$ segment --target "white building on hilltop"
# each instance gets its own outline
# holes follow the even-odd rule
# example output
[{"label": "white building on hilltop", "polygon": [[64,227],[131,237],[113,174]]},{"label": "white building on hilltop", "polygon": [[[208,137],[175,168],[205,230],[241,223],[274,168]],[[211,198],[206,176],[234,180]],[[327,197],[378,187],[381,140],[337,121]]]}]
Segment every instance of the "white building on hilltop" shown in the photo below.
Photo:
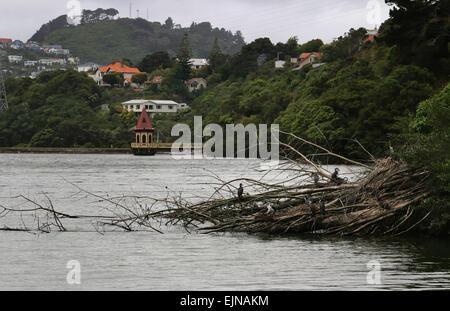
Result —
[{"label": "white building on hilltop", "polygon": [[124,110],[128,111],[132,111],[136,113],[141,113],[144,108],[149,114],[153,115],[157,113],[176,113],[177,111],[189,108],[185,103],[181,103],[181,104],[171,100],[131,100],[126,102],[122,103]]},{"label": "white building on hilltop", "polygon": [[199,69],[203,67],[208,65],[209,63],[207,59],[201,59],[193,58],[189,60],[189,61],[191,65],[191,69]]}]

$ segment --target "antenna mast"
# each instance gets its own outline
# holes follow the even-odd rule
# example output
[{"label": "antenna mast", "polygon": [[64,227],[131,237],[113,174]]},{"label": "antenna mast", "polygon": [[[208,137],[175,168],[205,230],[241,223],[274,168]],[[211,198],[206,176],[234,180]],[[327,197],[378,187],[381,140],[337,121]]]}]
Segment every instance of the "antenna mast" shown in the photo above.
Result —
[{"label": "antenna mast", "polygon": [[8,105],[6,93],[6,89],[4,83],[3,73],[1,64],[1,60],[0,63],[0,112],[4,111],[8,109]]}]

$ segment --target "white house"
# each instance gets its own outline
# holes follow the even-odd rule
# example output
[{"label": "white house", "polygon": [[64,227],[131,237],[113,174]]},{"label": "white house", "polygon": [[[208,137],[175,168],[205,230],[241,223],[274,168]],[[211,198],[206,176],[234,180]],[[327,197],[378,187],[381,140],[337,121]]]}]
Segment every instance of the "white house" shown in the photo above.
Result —
[{"label": "white house", "polygon": [[102,67],[101,65],[90,62],[88,63],[82,64],[77,67],[77,71],[80,72],[91,72],[96,70],[97,68]]},{"label": "white house", "polygon": [[9,55],[8,58],[9,62],[12,63],[18,63],[22,61],[23,60],[23,56],[11,55]]},{"label": "white house", "polygon": [[275,62],[275,68],[283,68],[286,63],[286,61],[280,60],[279,60]]},{"label": "white house", "polygon": [[207,82],[205,79],[201,78],[195,78],[185,81],[185,83],[189,91],[192,92],[196,90],[198,90],[203,89],[207,87]]},{"label": "white house", "polygon": [[36,66],[38,62],[36,61],[24,61],[24,65],[25,67],[29,67]]},{"label": "white house", "polygon": [[54,64],[57,64],[62,65],[66,64],[66,60],[64,59],[40,59],[39,62],[39,64],[47,65],[50,66]]},{"label": "white house", "polygon": [[126,102],[122,103],[123,108],[127,111],[132,111],[136,113],[141,113],[144,108],[149,114],[153,115],[157,113],[176,113],[177,111],[189,108],[185,103],[180,104],[174,101],[168,100],[131,100]]},{"label": "white house", "polygon": [[189,61],[191,65],[191,69],[199,69],[203,67],[208,65],[209,63],[207,59],[201,59],[193,58],[189,60]]}]

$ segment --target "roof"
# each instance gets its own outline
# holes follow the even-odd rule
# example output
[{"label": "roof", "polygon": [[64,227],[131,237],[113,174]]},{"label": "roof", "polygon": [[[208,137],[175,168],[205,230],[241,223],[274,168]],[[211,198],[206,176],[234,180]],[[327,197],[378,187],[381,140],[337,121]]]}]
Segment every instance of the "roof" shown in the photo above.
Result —
[{"label": "roof", "polygon": [[152,125],[152,121],[145,109],[143,109],[140,115],[138,120],[137,125],[134,129],[134,131],[154,131],[154,129]]},{"label": "roof", "polygon": [[151,100],[151,102],[152,102],[159,105],[178,105],[178,103],[174,101],[170,100]]},{"label": "roof", "polygon": [[376,37],[380,36],[378,35],[380,34],[373,34],[375,35],[371,35],[364,40],[364,42],[366,42],[373,41],[375,38]]},{"label": "roof", "polygon": [[141,73],[139,69],[130,67],[124,64],[119,61],[116,62],[105,67],[100,67],[97,69],[104,73],[109,71],[121,73]]},{"label": "roof", "polygon": [[123,103],[124,104],[143,104],[151,101],[149,100],[131,100]]},{"label": "roof", "polygon": [[302,60],[309,57],[313,55],[319,58],[322,58],[323,54],[322,52],[313,52],[311,53],[303,53],[300,55],[300,59]]},{"label": "roof", "polygon": [[0,43],[11,43],[12,41],[12,39],[6,38],[0,38]]},{"label": "roof", "polygon": [[156,76],[150,81],[146,81],[146,83],[155,84],[163,83],[162,82],[163,77],[161,76]]},{"label": "roof", "polygon": [[201,66],[208,65],[208,61],[207,59],[203,59],[193,58],[189,60],[190,64],[193,66]]},{"label": "roof", "polygon": [[151,103],[149,104],[166,105],[180,105],[176,102],[171,100],[149,100],[141,99],[139,100],[132,100],[125,102],[122,103],[122,105],[132,104],[130,105],[137,104],[146,104]]},{"label": "roof", "polygon": [[205,82],[206,84],[206,80],[203,78],[193,78],[184,82],[187,82],[185,83],[200,82]]}]

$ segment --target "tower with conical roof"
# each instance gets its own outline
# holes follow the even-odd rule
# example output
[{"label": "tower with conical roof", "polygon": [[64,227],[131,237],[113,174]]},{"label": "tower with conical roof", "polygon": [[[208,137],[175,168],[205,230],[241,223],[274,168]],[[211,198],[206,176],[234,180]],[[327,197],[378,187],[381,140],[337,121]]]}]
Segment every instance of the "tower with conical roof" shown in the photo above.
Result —
[{"label": "tower with conical roof", "polygon": [[135,155],[154,155],[157,150],[153,142],[153,134],[155,130],[152,125],[152,120],[144,108],[140,115],[138,120],[137,125],[134,129],[136,135],[136,139],[134,144],[133,142],[131,145],[132,150]]}]

